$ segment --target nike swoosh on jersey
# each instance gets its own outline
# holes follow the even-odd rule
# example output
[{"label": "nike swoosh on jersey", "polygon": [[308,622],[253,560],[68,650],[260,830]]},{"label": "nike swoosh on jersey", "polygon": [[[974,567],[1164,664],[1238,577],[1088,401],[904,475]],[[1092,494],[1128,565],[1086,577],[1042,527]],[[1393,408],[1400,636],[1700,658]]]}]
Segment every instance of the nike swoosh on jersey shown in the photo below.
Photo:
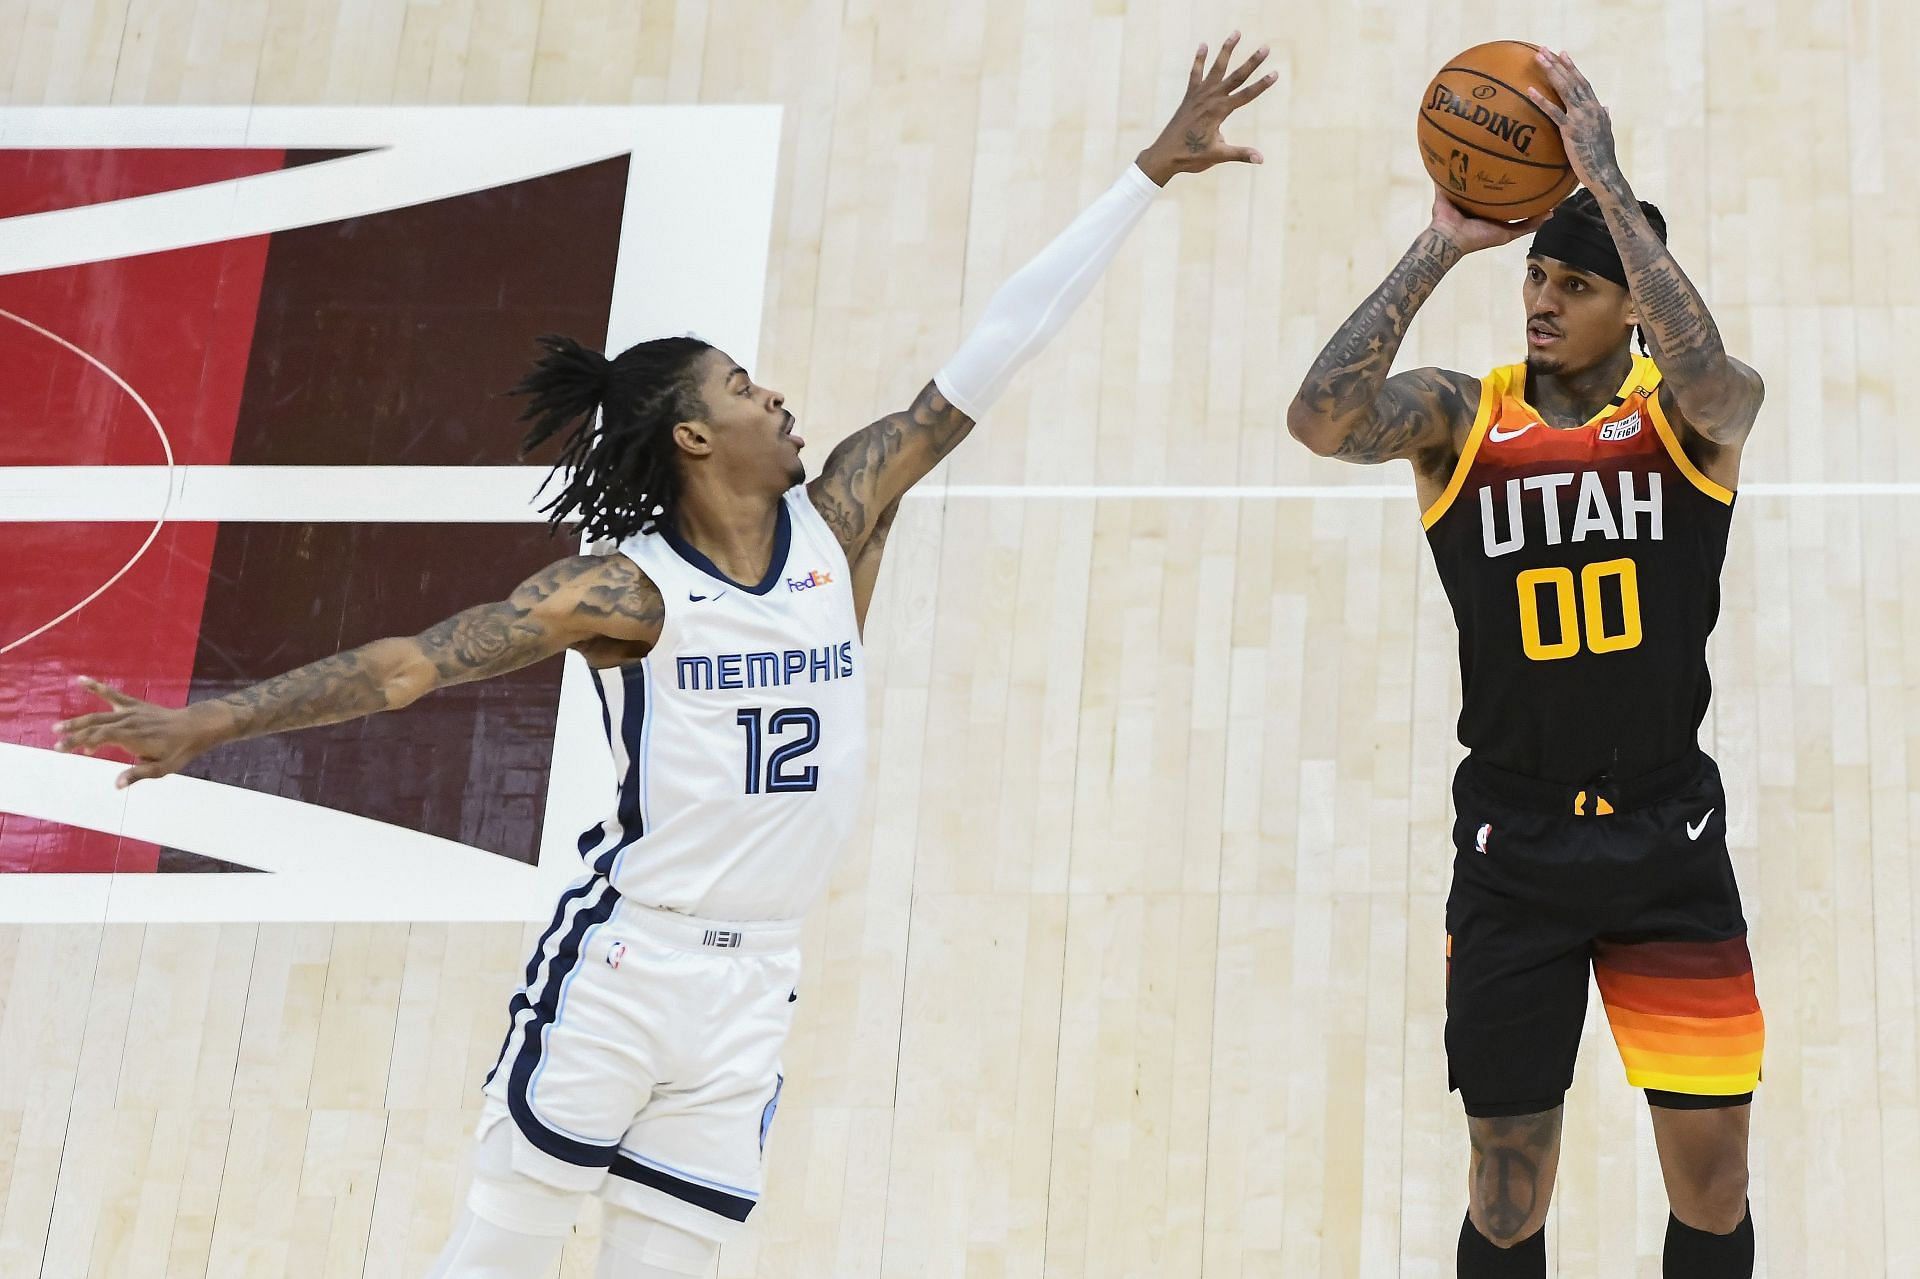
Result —
[{"label": "nike swoosh on jersey", "polygon": [[1488,432],[1488,439],[1494,443],[1505,442],[1519,437],[1532,429],[1539,424],[1530,422],[1515,430],[1509,431],[1503,431],[1497,427],[1490,428]]},{"label": "nike swoosh on jersey", "polygon": [[711,595],[700,595],[689,592],[688,596],[689,602],[703,602],[720,598],[726,594],[725,590]]},{"label": "nike swoosh on jersey", "polygon": [[1710,808],[1707,814],[1703,815],[1698,824],[1688,823],[1686,828],[1689,839],[1696,842],[1715,810]]}]

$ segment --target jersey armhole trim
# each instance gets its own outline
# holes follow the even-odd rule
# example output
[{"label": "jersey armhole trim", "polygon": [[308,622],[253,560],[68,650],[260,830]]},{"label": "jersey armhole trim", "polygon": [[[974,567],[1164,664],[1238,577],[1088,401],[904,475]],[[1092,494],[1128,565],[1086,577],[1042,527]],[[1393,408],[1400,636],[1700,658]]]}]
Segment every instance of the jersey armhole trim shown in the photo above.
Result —
[{"label": "jersey armhole trim", "polygon": [[1646,402],[1648,416],[1668,453],[1684,476],[1701,492],[1721,504],[1732,506],[1735,493],[1702,473],[1686,452],[1660,403],[1658,383],[1647,389]]},{"label": "jersey armhole trim", "polygon": [[850,583],[852,575],[852,561],[813,502],[807,485],[803,482],[790,488],[783,497],[790,503],[791,518],[797,526],[803,526],[820,544],[819,549],[836,559],[840,570],[846,573]]},{"label": "jersey armhole trim", "polygon": [[1422,529],[1431,529],[1436,522],[1446,514],[1462,488],[1490,424],[1499,393],[1495,385],[1496,378],[1490,375],[1481,381],[1480,399],[1474,420],[1458,461],[1443,493],[1422,515]]}]

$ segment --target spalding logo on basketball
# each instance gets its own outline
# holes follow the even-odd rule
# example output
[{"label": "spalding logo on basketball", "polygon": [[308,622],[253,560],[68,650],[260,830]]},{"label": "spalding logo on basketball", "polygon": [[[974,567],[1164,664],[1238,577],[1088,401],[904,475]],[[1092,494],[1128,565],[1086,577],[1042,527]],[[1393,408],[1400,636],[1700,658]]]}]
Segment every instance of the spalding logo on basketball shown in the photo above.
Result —
[{"label": "spalding logo on basketball", "polygon": [[1455,204],[1477,217],[1514,222],[1549,210],[1572,191],[1576,183],[1556,127],[1525,94],[1529,86],[1539,89],[1556,104],[1560,102],[1534,58],[1538,47],[1521,41],[1495,41],[1470,48],[1448,62],[1429,84],[1421,103],[1417,133],[1422,160],[1429,174]]}]

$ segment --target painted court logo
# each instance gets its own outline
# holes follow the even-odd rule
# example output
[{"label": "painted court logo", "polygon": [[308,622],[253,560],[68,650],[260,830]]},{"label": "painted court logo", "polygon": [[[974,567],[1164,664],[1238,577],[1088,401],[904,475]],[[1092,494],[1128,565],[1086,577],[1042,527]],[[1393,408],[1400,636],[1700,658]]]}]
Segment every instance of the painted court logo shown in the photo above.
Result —
[{"label": "painted court logo", "polygon": [[790,592],[810,590],[815,587],[831,583],[833,579],[830,574],[816,570],[811,572],[804,577],[796,579],[787,579],[786,586]]}]

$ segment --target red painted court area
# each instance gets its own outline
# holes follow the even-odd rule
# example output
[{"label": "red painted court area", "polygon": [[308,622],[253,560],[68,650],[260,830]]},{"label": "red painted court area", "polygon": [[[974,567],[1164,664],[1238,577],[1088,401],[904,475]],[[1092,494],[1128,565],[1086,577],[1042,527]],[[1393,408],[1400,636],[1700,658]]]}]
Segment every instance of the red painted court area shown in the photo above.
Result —
[{"label": "red painted court area", "polygon": [[[0,467],[119,467],[175,465],[487,465],[516,463],[517,406],[499,396],[532,354],[532,336],[553,330],[604,343],[629,169],[624,156],[524,181],[246,239],[0,278]],[[497,597],[561,552],[542,526],[348,523],[169,524],[116,582],[153,530],[152,523],[7,523],[1,602],[0,741],[48,748],[56,720],[100,706],[74,686],[82,673],[171,706],[220,695],[381,635],[413,633],[477,601]],[[192,762],[188,775],[342,810],[528,861],[537,856],[560,680],[557,663],[435,698],[406,714],[231,745]],[[125,199],[127,218],[164,216],[166,205],[138,197],[352,156],[339,150],[0,150],[0,217],[57,216],[58,210]],[[0,873],[208,870],[222,865],[180,850],[0,813]],[[70,617],[34,634],[112,581],[111,587]]]},{"label": "red painted court area", "polygon": [[[120,375],[149,405],[179,464],[224,464],[230,455],[259,301],[269,239],[256,238],[0,278],[0,308],[71,343]],[[169,525],[121,581],[79,613],[0,658],[0,739],[45,746],[55,719],[88,707],[90,700],[72,688],[75,675],[90,674],[151,698],[178,702],[190,684],[216,529],[203,525]],[[0,319],[0,466],[158,465],[167,457],[154,423],[125,390],[89,361],[16,320]],[[137,196],[278,169],[286,159],[279,150],[0,151],[0,215],[13,216]],[[7,524],[6,591],[0,595],[0,644],[12,643],[79,602],[114,575],[148,536],[148,524]],[[160,851],[150,844],[0,813],[0,871],[151,871]]]}]

